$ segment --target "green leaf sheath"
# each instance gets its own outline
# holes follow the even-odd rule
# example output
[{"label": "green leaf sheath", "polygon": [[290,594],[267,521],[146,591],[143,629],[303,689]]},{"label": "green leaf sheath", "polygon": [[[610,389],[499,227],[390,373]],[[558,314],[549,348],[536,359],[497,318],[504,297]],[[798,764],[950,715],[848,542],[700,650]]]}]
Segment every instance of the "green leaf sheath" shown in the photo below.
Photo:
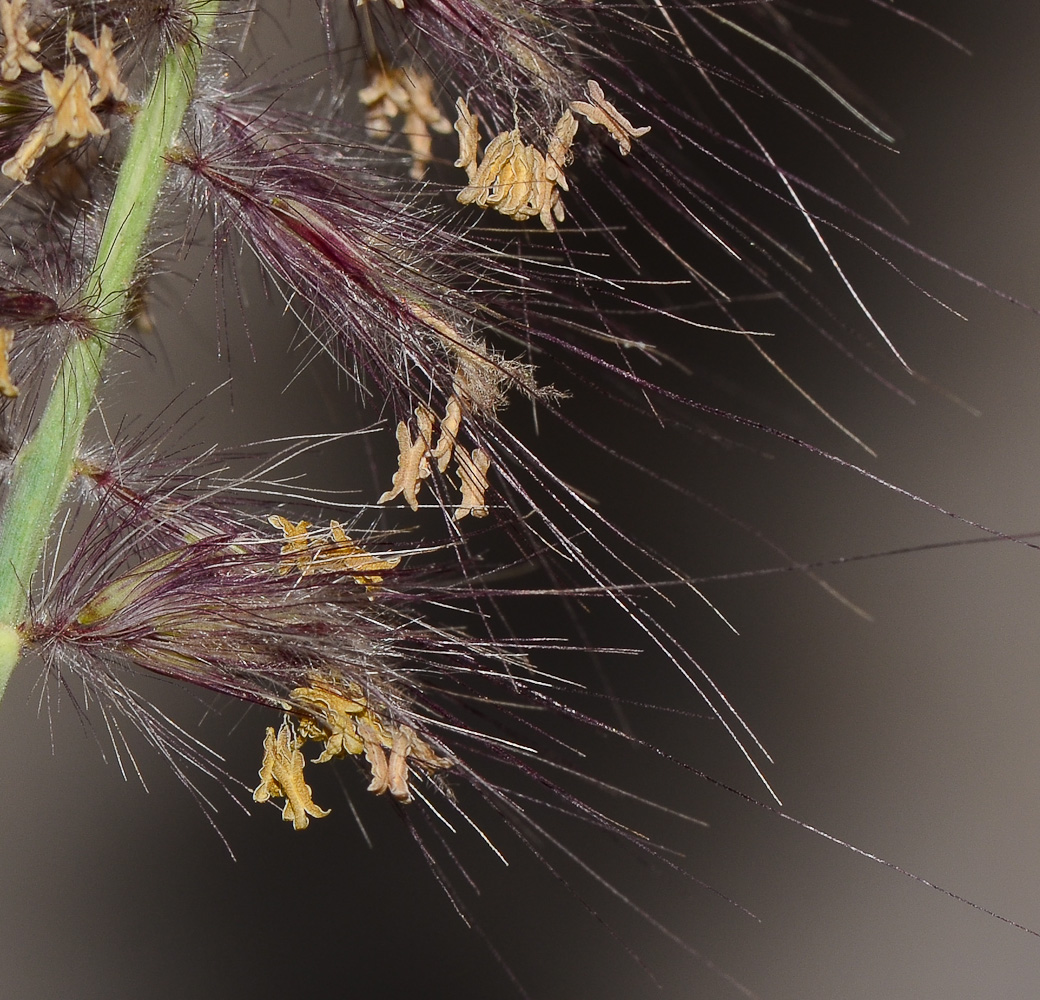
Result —
[{"label": "green leaf sheath", "polygon": [[14,459],[0,527],[0,697],[21,651],[16,627],[24,618],[29,587],[71,478],[83,431],[101,377],[109,343],[124,324],[128,298],[166,171],[166,154],[177,137],[193,93],[204,44],[211,33],[219,4],[216,0],[206,0],[193,8],[196,21],[194,38],[165,55],[147,99],[135,117],[131,137],[104,226],[96,260],[85,287],[86,308],[93,322],[93,332],[75,341],[69,348],[57,373],[52,392],[33,435]]}]

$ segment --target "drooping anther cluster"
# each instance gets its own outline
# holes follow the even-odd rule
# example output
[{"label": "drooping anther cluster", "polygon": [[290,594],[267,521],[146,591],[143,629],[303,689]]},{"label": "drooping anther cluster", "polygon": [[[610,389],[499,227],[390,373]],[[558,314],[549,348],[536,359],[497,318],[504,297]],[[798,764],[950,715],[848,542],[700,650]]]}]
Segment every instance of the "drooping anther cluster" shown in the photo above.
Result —
[{"label": "drooping anther cluster", "polygon": [[518,129],[501,133],[490,141],[481,159],[478,119],[470,111],[464,99],[460,97],[455,104],[459,113],[454,127],[459,134],[459,157],[454,164],[466,171],[469,182],[456,197],[459,202],[492,209],[520,223],[536,216],[547,231],[556,231],[555,222],[562,222],[566,217],[559,190],[569,190],[564,170],[570,159],[570,147],[577,129],[577,121],[568,110],[559,120],[545,154],[522,140]]},{"label": "drooping anther cluster", "polygon": [[399,565],[401,556],[384,558],[372,555],[350,538],[340,522],[332,519],[328,531],[312,532],[313,524],[304,520],[294,522],[280,515],[271,515],[268,519],[271,525],[282,530],[286,540],[280,551],[286,562],[279,571],[284,575],[294,570],[305,576],[327,573],[347,573],[354,581],[370,590],[377,589],[383,582],[383,574]]},{"label": "drooping anther cluster", "polygon": [[[121,102],[128,98],[128,90],[120,75],[113,32],[109,25],[103,25],[96,41],[77,31],[69,31],[66,41],[66,62],[60,76],[45,67],[34,57],[40,50],[39,43],[30,39],[26,0],[0,0],[0,18],[3,24],[6,42],[2,65],[2,77],[9,82],[18,79],[23,71],[38,74],[47,109],[37,124],[22,141],[15,153],[4,162],[0,170],[6,177],[24,184],[29,183],[31,170],[48,150],[60,147],[67,149],[75,148],[90,137],[107,135],[107,130],[94,110],[111,100]],[[72,59],[74,50],[86,58],[87,67]]]},{"label": "drooping anther cluster", "polygon": [[632,151],[632,139],[646,135],[651,127],[636,128],[606,98],[600,84],[590,79],[588,85],[592,103],[575,100],[558,121],[544,153],[522,139],[519,129],[502,132],[492,139],[481,157],[479,121],[461,96],[455,104],[459,115],[454,126],[459,136],[459,156],[454,165],[467,171],[468,183],[457,195],[458,202],[492,209],[520,223],[537,216],[547,231],[556,231],[556,223],[566,219],[560,192],[569,190],[565,168],[572,160],[571,147],[579,126],[572,111],[584,116],[590,124],[603,126],[617,143],[622,156]]},{"label": "drooping anther cluster", "polygon": [[266,729],[263,760],[259,774],[261,782],[252,795],[257,803],[284,797],[283,818],[299,830],[308,827],[310,817],[320,818],[329,814],[314,803],[303,775],[305,760],[301,748],[307,740],[324,742],[324,750],[312,763],[322,763],[347,755],[364,756],[370,768],[372,778],[367,790],[376,795],[388,794],[403,805],[411,802],[410,769],[426,774],[451,768],[454,762],[436,753],[409,725],[396,723],[376,710],[357,684],[350,684],[344,694],[328,680],[316,678],[310,685],[296,688],[289,697],[300,714],[297,727],[287,719],[276,732],[273,727]]},{"label": "drooping anther cluster", "polygon": [[433,79],[427,72],[413,68],[390,68],[381,63],[372,68],[368,85],[359,91],[358,98],[367,109],[365,118],[366,128],[372,138],[386,140],[392,133],[391,119],[404,116],[402,131],[408,142],[412,160],[410,177],[421,181],[433,156],[431,131],[441,134],[450,134],[453,126],[436,105],[433,96]]},{"label": "drooping anther cluster", "polygon": [[393,477],[392,488],[381,495],[378,501],[381,505],[401,495],[414,512],[419,508],[418,495],[424,481],[430,477],[434,468],[440,473],[445,473],[454,457],[456,463],[462,496],[454,512],[454,520],[461,520],[467,516],[484,517],[488,514],[485,495],[489,485],[487,476],[491,462],[486,452],[479,448],[469,451],[457,442],[457,437],[463,415],[463,402],[459,395],[455,394],[450,397],[435,440],[434,429],[437,419],[429,408],[421,405],[415,411],[416,435],[414,439],[407,423],[399,422],[396,433],[399,448],[398,469]]}]

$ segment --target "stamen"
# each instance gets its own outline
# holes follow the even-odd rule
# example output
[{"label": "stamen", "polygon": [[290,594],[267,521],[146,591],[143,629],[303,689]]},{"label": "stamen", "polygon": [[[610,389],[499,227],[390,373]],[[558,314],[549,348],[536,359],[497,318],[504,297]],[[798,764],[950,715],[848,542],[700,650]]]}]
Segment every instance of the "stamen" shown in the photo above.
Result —
[{"label": "stamen", "polygon": [[385,139],[392,133],[390,119],[401,115],[405,116],[403,132],[408,141],[412,157],[410,176],[416,180],[421,180],[432,157],[432,140],[430,129],[440,134],[450,134],[453,126],[436,105],[432,97],[433,81],[429,74],[413,69],[396,68],[388,70],[381,66],[373,69],[369,85],[358,93],[359,99],[367,107],[366,126],[369,135]]},{"label": "stamen", "polygon": [[299,731],[305,738],[325,741],[325,749],[313,763],[322,763],[343,755],[364,755],[371,769],[371,779],[367,790],[377,795],[389,792],[398,802],[407,803],[413,800],[409,784],[409,759],[425,771],[443,770],[454,766],[452,761],[439,755],[410,727],[393,723],[380,716],[370,705],[358,685],[350,684],[347,697],[317,682],[312,686],[294,689],[291,694],[293,701],[313,710],[316,718],[303,718]]},{"label": "stamen", "polygon": [[60,80],[46,69],[42,70],[41,81],[46,96],[53,110],[36,127],[22,143],[17,152],[2,165],[2,173],[9,178],[24,183],[28,183],[28,173],[46,150],[64,142],[72,149],[91,135],[100,136],[108,133],[92,109],[90,90],[90,78],[86,69],[78,64],[69,64]]},{"label": "stamen", "polygon": [[459,116],[455,124],[459,137],[460,154],[454,165],[466,170],[469,183],[456,195],[460,204],[476,204],[482,208],[492,208],[511,219],[522,222],[537,216],[547,231],[555,231],[557,223],[566,219],[558,188],[568,190],[564,172],[577,124],[569,110],[558,122],[547,153],[543,154],[533,146],[524,143],[518,130],[500,133],[488,144],[483,160],[479,159],[479,124],[461,96],[456,103]]},{"label": "stamen", "polygon": [[399,422],[396,433],[399,448],[398,471],[393,475],[392,488],[379,498],[378,503],[382,504],[402,495],[413,511],[418,511],[418,493],[424,479],[428,478],[431,473],[429,462],[429,453],[433,430],[434,414],[421,404],[415,412],[419,433],[414,441],[405,422]]},{"label": "stamen", "polygon": [[577,101],[570,103],[570,109],[584,116],[590,123],[604,127],[618,144],[621,155],[628,155],[632,149],[631,138],[640,138],[651,130],[650,126],[635,128],[605,97],[603,90],[595,80],[588,80],[588,88],[592,103]]},{"label": "stamen", "polygon": [[114,39],[111,27],[103,24],[97,44],[93,42],[86,36],[78,32],[71,33],[71,40],[77,50],[87,57],[90,68],[97,79],[97,88],[91,100],[92,106],[98,106],[110,96],[119,101],[127,101],[130,92],[120,77],[118,62],[115,55]]},{"label": "stamen", "polygon": [[469,515],[479,518],[487,517],[489,511],[485,501],[485,495],[489,485],[487,475],[491,464],[490,457],[481,449],[476,449],[470,454],[460,446],[456,450],[458,474],[462,492],[462,498],[454,513],[454,518],[457,522]]},{"label": "stamen", "polygon": [[5,81],[14,81],[19,77],[23,69],[31,73],[39,72],[43,65],[32,56],[40,51],[40,42],[30,39],[28,29],[28,12],[26,8],[26,0],[0,0],[0,21],[6,42],[3,58],[0,62],[0,74]]},{"label": "stamen", "polygon": [[303,774],[305,759],[299,748],[303,742],[289,722],[283,722],[276,735],[273,727],[267,727],[264,742],[264,755],[259,773],[260,783],[253,793],[254,802],[263,803],[273,798],[286,797],[286,802],[282,811],[282,819],[293,822],[295,830],[305,830],[309,824],[309,817],[322,818],[328,815],[330,811],[317,806],[313,801],[311,788],[304,780]]},{"label": "stamen", "polygon": [[18,397],[19,389],[11,379],[9,365],[9,355],[14,339],[14,330],[7,327],[0,327],[0,394],[9,398]]},{"label": "stamen", "polygon": [[348,572],[356,582],[371,591],[379,588],[383,581],[382,573],[396,568],[400,561],[400,555],[383,558],[371,555],[349,537],[340,522],[331,520],[328,535],[322,538],[311,532],[312,524],[306,521],[294,523],[279,515],[269,515],[268,522],[283,532],[286,540],[280,554],[289,558],[289,562],[279,569],[282,576],[292,571],[293,563],[302,576],[307,576],[322,573]]},{"label": "stamen", "polygon": [[436,445],[431,445],[435,419],[431,411],[424,407],[417,409],[416,414],[419,425],[419,435],[413,443],[406,423],[398,424],[397,437],[400,451],[398,471],[393,478],[393,489],[383,494],[377,502],[384,503],[402,494],[413,510],[418,510],[418,493],[424,480],[432,473],[431,462],[435,463],[438,472],[445,472],[454,456],[463,496],[453,515],[456,522],[471,514],[476,517],[486,517],[489,511],[484,498],[489,485],[487,476],[490,466],[490,457],[481,449],[475,449],[471,455],[457,443],[467,399],[465,379],[456,378],[454,394],[449,398],[444,415],[440,422]]}]

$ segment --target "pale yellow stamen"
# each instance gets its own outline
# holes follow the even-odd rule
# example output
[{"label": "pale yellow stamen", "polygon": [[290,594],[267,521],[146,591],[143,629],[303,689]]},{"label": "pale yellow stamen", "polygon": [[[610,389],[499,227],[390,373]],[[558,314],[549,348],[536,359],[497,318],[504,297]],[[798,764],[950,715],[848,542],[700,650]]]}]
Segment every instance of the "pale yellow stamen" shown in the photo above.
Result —
[{"label": "pale yellow stamen", "polygon": [[76,64],[71,64],[65,68],[64,76],[60,81],[45,69],[42,73],[41,78],[46,96],[53,109],[52,139],[48,144],[52,146],[63,140],[67,140],[74,146],[91,135],[100,136],[107,132],[92,109],[92,101],[90,93],[90,79],[86,68]]},{"label": "pale yellow stamen", "polygon": [[366,791],[379,796],[389,790],[389,765],[383,746],[386,736],[381,727],[377,729],[372,719],[361,719],[357,725],[358,734],[362,741],[365,758],[370,767],[372,777]]},{"label": "pale yellow stamen", "polygon": [[413,179],[421,180],[432,157],[432,140],[430,130],[442,134],[450,134],[452,125],[436,105],[432,96],[433,80],[429,74],[413,69],[388,69],[379,67],[373,69],[369,85],[359,92],[359,99],[368,109],[366,116],[366,127],[370,135],[386,139],[392,132],[390,119],[401,115],[405,116],[403,132],[408,141],[412,157],[410,173]]},{"label": "pale yellow stamen", "polygon": [[398,425],[396,434],[399,448],[398,471],[393,475],[392,488],[379,498],[378,503],[385,503],[401,495],[414,512],[418,510],[418,493],[424,480],[430,476],[431,472],[428,456],[432,439],[434,416],[428,408],[420,405],[415,411],[418,430],[417,437],[413,440],[407,424],[402,421]]},{"label": "pale yellow stamen", "polygon": [[29,37],[28,13],[26,9],[26,0],[0,0],[0,22],[5,38],[5,47],[3,57],[0,61],[0,75],[6,81],[14,81],[19,77],[23,69],[31,73],[39,72],[42,68],[41,64],[32,54],[40,52],[40,43]]},{"label": "pale yellow stamen", "polygon": [[398,424],[399,468],[393,479],[393,488],[378,499],[381,504],[402,494],[413,510],[418,510],[418,493],[424,480],[430,476],[434,464],[440,473],[445,473],[454,457],[457,467],[462,496],[453,516],[456,522],[471,514],[475,517],[486,517],[489,511],[484,498],[489,485],[487,475],[492,460],[482,449],[475,449],[472,455],[459,445],[457,441],[468,399],[465,378],[457,377],[454,392],[447,402],[444,416],[440,421],[436,445],[432,444],[435,416],[425,407],[418,408],[416,413],[419,424],[419,436],[413,441],[406,423]]},{"label": "pale yellow stamen", "polygon": [[570,149],[579,124],[569,110],[559,120],[547,147],[544,172],[539,193],[540,211],[540,220],[545,228],[550,231],[554,229],[550,211],[556,220],[562,222],[565,217],[563,206],[557,187],[565,191],[570,190],[564,171],[571,159]]},{"label": "pale yellow stamen", "polygon": [[559,189],[568,190],[564,172],[577,123],[569,111],[558,121],[547,155],[525,143],[516,129],[501,133],[492,139],[480,161],[478,121],[460,97],[456,103],[458,114],[455,128],[459,135],[460,156],[455,165],[466,170],[469,183],[457,195],[458,202],[493,209],[515,221],[522,222],[537,216],[546,230],[553,231],[565,217]]},{"label": "pale yellow stamen", "polygon": [[466,171],[468,179],[472,183],[476,174],[480,139],[478,118],[470,112],[466,103],[460,96],[455,103],[458,114],[454,127],[459,136],[460,154],[454,165]]},{"label": "pale yellow stamen", "polygon": [[601,87],[595,80],[588,80],[588,88],[592,103],[577,101],[569,103],[571,110],[584,116],[590,123],[604,127],[618,144],[621,155],[628,155],[632,149],[631,139],[642,137],[650,131],[650,126],[636,128],[607,100]]},{"label": "pale yellow stamen", "polygon": [[445,414],[440,423],[438,442],[431,452],[431,458],[435,461],[439,472],[445,472],[451,460],[453,450],[461,424],[463,414],[461,402],[457,396],[453,395],[448,401]]},{"label": "pale yellow stamen", "polygon": [[78,64],[69,64],[61,80],[44,68],[41,74],[42,87],[52,110],[22,143],[17,152],[5,162],[0,170],[11,179],[27,184],[29,171],[46,150],[64,142],[70,147],[77,146],[90,135],[99,136],[108,133],[93,111],[90,94],[90,79],[86,69]]},{"label": "pale yellow stamen", "polygon": [[11,398],[18,396],[19,390],[10,377],[9,361],[10,350],[14,340],[14,330],[6,327],[0,327],[0,394],[6,397]]},{"label": "pale yellow stamen", "polygon": [[356,684],[349,685],[347,695],[342,694],[316,681],[312,686],[297,688],[291,694],[293,701],[312,711],[317,719],[305,718],[301,721],[300,732],[305,738],[325,741],[325,749],[314,763],[322,763],[345,754],[365,756],[370,768],[371,776],[368,791],[378,795],[389,792],[392,797],[403,803],[411,802],[412,796],[409,781],[409,759],[422,770],[429,772],[451,768],[452,761],[439,755],[411,728],[405,725],[397,725],[383,718],[373,709]]},{"label": "pale yellow stamen", "polygon": [[349,537],[339,522],[332,520],[330,524],[331,543],[319,548],[315,562],[321,572],[348,572],[355,582],[370,590],[377,589],[383,582],[382,573],[396,568],[402,560],[400,556],[382,558],[371,555]]},{"label": "pale yellow stamen", "polygon": [[[306,573],[310,558],[309,552],[311,523],[303,520],[299,522],[293,522],[279,515],[269,515],[268,520],[271,525],[282,531],[286,540],[281,549],[281,555],[290,557],[297,565],[301,572]],[[279,571],[281,575],[285,575],[292,571],[292,565],[288,561],[281,566]]]},{"label": "pale yellow stamen", "polygon": [[91,99],[92,106],[97,106],[111,96],[118,101],[127,101],[129,94],[128,88],[120,78],[118,62],[115,55],[114,37],[111,27],[107,24],[102,27],[100,35],[96,44],[83,34],[75,31],[71,35],[71,40],[77,50],[87,58],[91,69],[97,79],[97,87]]},{"label": "pale yellow stamen", "polygon": [[284,575],[292,570],[293,566],[304,576],[322,573],[348,572],[356,582],[370,590],[377,589],[384,582],[381,574],[398,567],[401,556],[385,558],[372,555],[352,540],[338,521],[331,521],[328,534],[312,532],[312,524],[305,521],[293,522],[279,515],[271,515],[268,519],[273,526],[281,530],[286,540],[281,549],[281,555],[288,558],[288,562],[282,565],[279,572]]},{"label": "pale yellow stamen", "polygon": [[286,802],[282,811],[282,819],[293,822],[294,829],[301,830],[309,826],[309,817],[320,818],[327,816],[329,811],[319,807],[314,803],[310,786],[306,784],[303,773],[305,760],[300,748],[302,741],[289,722],[284,722],[276,734],[273,727],[267,727],[264,743],[264,755],[259,773],[260,783],[253,793],[254,802],[263,803],[273,798],[286,797]]},{"label": "pale yellow stamen", "polygon": [[313,762],[322,763],[345,754],[357,755],[363,752],[364,746],[357,732],[357,717],[367,712],[367,700],[358,692],[346,697],[330,689],[316,686],[296,688],[291,693],[292,699],[310,709],[320,718],[320,725],[307,718],[301,720],[300,731],[306,738],[325,741],[325,751]]},{"label": "pale yellow stamen", "polygon": [[469,515],[479,518],[486,517],[489,511],[485,501],[485,495],[489,485],[487,476],[491,462],[490,457],[481,449],[474,449],[471,454],[461,447],[456,447],[456,455],[459,480],[462,492],[462,498],[454,513],[454,519],[458,521]]}]

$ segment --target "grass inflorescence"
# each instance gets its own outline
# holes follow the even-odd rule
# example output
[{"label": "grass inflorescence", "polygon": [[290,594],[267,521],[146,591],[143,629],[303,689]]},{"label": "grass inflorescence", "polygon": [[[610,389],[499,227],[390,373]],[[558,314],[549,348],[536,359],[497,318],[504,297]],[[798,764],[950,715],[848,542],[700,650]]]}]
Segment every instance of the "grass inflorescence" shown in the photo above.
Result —
[{"label": "grass inflorescence", "polygon": [[[657,521],[657,509],[698,512],[868,618],[826,580],[826,571],[678,475],[688,456],[730,451],[764,460],[781,448],[941,514],[952,513],[872,471],[873,449],[799,357],[838,359],[898,398],[921,383],[853,262],[899,273],[924,256],[896,232],[902,221],[859,161],[895,143],[880,115],[797,30],[803,13],[774,2],[613,4],[571,0],[365,0],[284,11],[215,0],[0,1],[5,48],[0,73],[0,155],[4,180],[0,355],[3,504],[0,520],[0,690],[27,659],[81,708],[98,712],[118,757],[132,761],[138,737],[158,749],[216,826],[224,794],[269,822],[269,803],[299,832],[347,814],[313,776],[343,767],[342,782],[396,811],[457,911],[472,920],[465,839],[507,864],[520,851],[610,924],[576,885],[581,878],[689,953],[727,989],[748,992],[612,877],[611,863],[586,858],[572,828],[595,831],[656,869],[701,883],[616,803],[696,819],[648,790],[647,771],[669,768],[819,834],[783,811],[767,776],[771,756],[680,627],[688,615],[731,628]],[[166,411],[142,432],[112,418],[122,357],[162,351],[177,322],[154,307],[179,272],[198,282],[212,271],[218,294],[212,352],[225,350],[230,313],[243,312],[253,352],[287,356],[287,383],[332,371],[326,427],[235,450],[218,441],[190,444]],[[146,674],[186,686],[207,706],[239,704],[255,737],[257,776],[235,773],[218,751],[136,689]],[[670,713],[717,727],[757,789],[711,776],[690,750],[658,737]],[[303,16],[325,44],[284,71],[263,72],[273,47],[296,37]],[[322,479],[322,456],[350,439],[360,471],[352,496]],[[655,706],[631,691],[634,672],[679,678],[683,693]],[[839,169],[895,221],[888,228],[827,184]],[[640,778],[616,783],[595,761],[631,754]],[[735,358],[754,375],[730,385],[714,358]],[[230,369],[238,398],[253,392],[249,364]],[[763,375],[785,401],[761,409]],[[278,341],[260,312],[281,313]]]}]

